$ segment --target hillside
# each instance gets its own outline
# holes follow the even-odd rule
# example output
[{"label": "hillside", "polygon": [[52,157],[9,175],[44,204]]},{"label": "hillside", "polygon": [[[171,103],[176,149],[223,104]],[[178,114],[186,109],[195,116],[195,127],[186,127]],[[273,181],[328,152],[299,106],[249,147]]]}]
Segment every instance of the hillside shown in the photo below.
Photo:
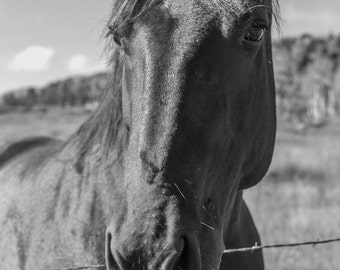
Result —
[{"label": "hillside", "polygon": [[316,124],[321,124],[336,114],[340,100],[340,36],[335,36],[331,35],[326,38],[316,38],[309,35],[305,35],[298,38],[284,39],[274,44],[274,57],[277,97],[277,102],[278,110],[287,120],[291,121]]},{"label": "hillside", "polygon": [[106,73],[99,73],[89,76],[77,76],[58,81],[53,82],[41,88],[30,87],[18,90],[11,91],[2,97],[2,107],[8,109],[23,107],[27,109],[33,108],[35,106],[58,106],[62,107],[67,106],[77,106],[82,105],[99,100],[103,92],[107,88],[109,81],[109,75]]},{"label": "hillside", "polygon": [[[302,127],[309,125],[322,125],[334,116],[337,112],[340,101],[340,35],[323,38],[316,38],[307,34],[297,38],[286,38],[274,43],[274,62],[277,91],[277,106],[279,114],[286,121]],[[54,82],[42,88],[36,88],[32,87],[11,92],[3,96],[1,107],[3,112],[14,108],[22,107],[29,109],[35,106],[73,106],[84,105],[98,100],[109,83],[109,76],[105,73],[100,73],[91,76],[73,77]]]}]

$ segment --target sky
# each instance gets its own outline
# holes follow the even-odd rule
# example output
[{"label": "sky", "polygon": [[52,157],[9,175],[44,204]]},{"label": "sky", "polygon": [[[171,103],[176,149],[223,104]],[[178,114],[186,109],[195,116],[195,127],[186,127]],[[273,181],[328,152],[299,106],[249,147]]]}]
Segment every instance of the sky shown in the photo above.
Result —
[{"label": "sky", "polygon": [[[51,81],[78,74],[88,74],[105,69],[107,55],[104,54],[103,30],[110,13],[111,0],[0,0],[0,93],[13,89],[28,86],[41,86]],[[317,36],[340,32],[340,18],[337,14],[340,9],[340,0],[281,0],[282,18],[281,37],[294,36],[304,33],[311,33]]]}]

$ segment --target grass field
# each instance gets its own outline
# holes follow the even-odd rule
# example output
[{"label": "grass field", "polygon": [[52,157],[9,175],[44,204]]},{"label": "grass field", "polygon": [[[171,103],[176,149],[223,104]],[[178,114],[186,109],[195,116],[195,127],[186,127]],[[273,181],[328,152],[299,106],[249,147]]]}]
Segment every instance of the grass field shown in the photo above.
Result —
[{"label": "grass field", "polygon": [[[293,134],[279,128],[273,163],[265,179],[257,186],[246,192],[246,199],[251,210],[261,235],[263,244],[272,244],[340,237],[340,119],[321,129],[308,131],[303,135]],[[52,136],[61,139],[65,138],[74,131],[88,116],[80,109],[75,109],[64,111],[54,109],[45,114],[38,112],[0,115],[0,144],[7,143],[24,137],[36,135]],[[340,243],[321,246],[294,248],[264,251],[267,268],[271,270],[340,270]]]},{"label": "grass field", "polygon": [[[292,134],[279,128],[273,162],[265,179],[257,186],[246,192],[246,198],[254,216],[264,244],[271,244],[297,242],[340,237],[340,122],[337,118],[330,125],[318,130],[311,130],[303,135]],[[340,243],[333,244],[311,247],[290,248],[275,250],[265,250],[265,257],[267,269],[287,270],[340,270]]]}]

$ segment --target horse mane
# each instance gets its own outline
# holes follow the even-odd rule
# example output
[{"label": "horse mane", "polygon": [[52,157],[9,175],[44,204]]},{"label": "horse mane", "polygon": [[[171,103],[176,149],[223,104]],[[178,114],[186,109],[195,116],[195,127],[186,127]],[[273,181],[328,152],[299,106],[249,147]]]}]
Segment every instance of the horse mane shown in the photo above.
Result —
[{"label": "horse mane", "polygon": [[113,4],[112,13],[108,23],[110,31],[113,32],[125,27],[128,24],[132,22],[137,18],[147,13],[147,11],[151,8],[156,4],[161,2],[164,0],[115,0]]},{"label": "horse mane", "polygon": [[35,148],[44,146],[51,143],[55,143],[59,142],[58,140],[47,137],[31,137],[33,138],[29,138],[15,142],[4,147],[0,148],[0,168],[7,162],[11,160],[17,156]]},{"label": "horse mane", "polygon": [[[127,143],[127,131],[123,123],[122,110],[122,93],[121,89],[122,65],[120,50],[117,46],[112,47],[112,43],[109,39],[106,49],[110,57],[110,82],[104,92],[98,108],[82,126],[78,130],[71,138],[66,146],[71,147],[72,151],[75,155],[76,162],[75,166],[78,173],[82,173],[85,167],[86,157],[90,154],[91,163],[95,164],[104,160],[110,160],[113,162],[123,154],[124,148]],[[115,0],[113,3],[112,14],[109,20],[110,29],[110,33],[124,26],[145,13],[155,4],[164,0]],[[112,153],[116,151],[116,155]]]},{"label": "horse mane", "polygon": [[100,162],[104,158],[103,160],[109,160],[114,159],[113,155],[116,150],[117,152],[115,157],[119,158],[123,152],[126,138],[126,129],[123,122],[121,99],[121,83],[122,69],[120,53],[118,48],[115,48],[112,54],[112,67],[109,80],[111,81],[102,96],[100,104],[98,108],[70,139],[68,144],[72,149],[76,148],[75,152],[76,156],[76,168],[79,174],[82,172],[85,166],[86,157],[89,153],[93,162]]},{"label": "horse mane", "polygon": [[[133,22],[137,18],[142,16],[148,12],[153,6],[157,4],[166,1],[164,0],[115,0],[113,4],[112,13],[108,23],[109,32],[108,35],[113,33]],[[265,3],[253,6],[244,5],[243,1],[237,0],[210,0],[220,9],[228,11],[231,14],[237,17],[243,14],[250,12],[256,8],[260,7],[264,7],[269,9],[269,5]],[[272,7],[270,11],[278,28],[280,27],[280,21],[281,21],[279,0],[266,0],[272,2]],[[200,0],[194,0],[199,4],[203,5]]]}]

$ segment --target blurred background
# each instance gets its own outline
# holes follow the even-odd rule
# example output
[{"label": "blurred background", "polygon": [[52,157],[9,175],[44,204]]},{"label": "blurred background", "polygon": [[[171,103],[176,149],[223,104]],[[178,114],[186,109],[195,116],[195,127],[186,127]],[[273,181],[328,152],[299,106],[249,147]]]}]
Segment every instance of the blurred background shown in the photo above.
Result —
[{"label": "blurred background", "polygon": [[[281,4],[282,15],[281,30],[274,30],[274,54],[277,94],[278,131],[273,163],[265,179],[256,187],[246,192],[246,199],[251,209],[264,244],[272,244],[340,237],[340,40],[340,1],[330,0],[283,0]],[[96,107],[101,94],[108,84],[107,56],[104,52],[103,32],[110,13],[111,0],[37,0],[33,1],[11,0],[0,0],[0,144],[5,144],[27,136],[46,135],[64,139],[74,132]],[[331,270],[340,268],[340,244],[264,251],[267,269]]]}]

